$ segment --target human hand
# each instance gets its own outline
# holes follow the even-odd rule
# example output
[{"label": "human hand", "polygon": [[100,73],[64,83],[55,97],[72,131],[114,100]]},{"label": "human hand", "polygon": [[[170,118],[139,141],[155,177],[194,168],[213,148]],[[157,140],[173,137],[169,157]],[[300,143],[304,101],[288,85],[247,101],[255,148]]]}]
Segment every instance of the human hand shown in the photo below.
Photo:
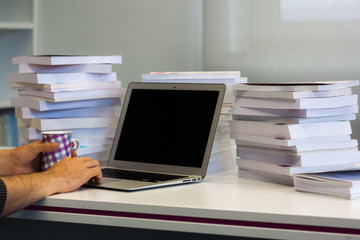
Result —
[{"label": "human hand", "polygon": [[48,169],[45,173],[49,174],[54,181],[49,185],[51,194],[57,193],[61,193],[73,191],[80,187],[91,179],[95,179],[95,183],[100,183],[102,179],[102,175],[100,165],[98,161],[93,159],[89,157],[65,157],[60,161],[55,164]]},{"label": "human hand", "polygon": [[10,153],[10,160],[13,166],[12,165],[11,175],[15,175],[32,173],[40,171],[41,167],[41,160],[42,152],[51,152],[57,149],[59,145],[58,143],[43,143],[42,140],[38,140],[29,144],[23,145],[11,150]]}]

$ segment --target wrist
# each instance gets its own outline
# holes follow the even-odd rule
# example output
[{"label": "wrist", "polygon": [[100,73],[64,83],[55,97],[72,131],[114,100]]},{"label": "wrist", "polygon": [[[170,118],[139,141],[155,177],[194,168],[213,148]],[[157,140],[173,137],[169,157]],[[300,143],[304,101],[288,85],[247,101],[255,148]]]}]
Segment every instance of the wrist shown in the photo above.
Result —
[{"label": "wrist", "polygon": [[61,184],[61,179],[58,177],[53,173],[49,171],[45,171],[38,174],[42,175],[42,177],[44,180],[44,186],[43,186],[45,190],[46,196],[49,196],[59,192],[59,191]]},{"label": "wrist", "polygon": [[1,151],[0,152],[0,167],[1,165],[0,172],[0,176],[5,176],[12,175],[14,172],[14,167],[12,159],[11,152],[13,150],[3,150]]}]

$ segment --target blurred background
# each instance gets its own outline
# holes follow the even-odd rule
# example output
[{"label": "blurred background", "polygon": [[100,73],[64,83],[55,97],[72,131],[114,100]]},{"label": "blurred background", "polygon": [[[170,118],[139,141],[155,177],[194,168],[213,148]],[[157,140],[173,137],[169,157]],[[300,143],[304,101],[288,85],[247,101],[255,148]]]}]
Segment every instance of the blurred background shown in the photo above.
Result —
[{"label": "blurred background", "polygon": [[[113,67],[125,88],[130,81],[141,81],[141,74],[153,71],[202,71],[240,70],[242,76],[247,77],[249,82],[296,81],[322,81],[360,79],[360,1],[349,0],[183,0],[63,0],[0,0],[0,105],[6,107],[10,97],[16,95],[5,82],[5,75],[19,71],[11,63],[11,58],[18,55],[44,54],[123,55],[123,64]],[[353,122],[354,137],[359,138],[360,124],[357,120]]]}]

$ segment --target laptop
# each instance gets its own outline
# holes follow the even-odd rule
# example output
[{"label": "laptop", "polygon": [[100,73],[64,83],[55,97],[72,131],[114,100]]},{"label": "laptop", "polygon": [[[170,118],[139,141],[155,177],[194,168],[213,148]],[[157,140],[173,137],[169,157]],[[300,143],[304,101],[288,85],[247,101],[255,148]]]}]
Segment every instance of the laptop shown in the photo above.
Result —
[{"label": "laptop", "polygon": [[104,178],[100,184],[87,185],[93,187],[129,191],[179,184],[198,182],[205,178],[214,138],[226,88],[224,84],[168,83],[154,83],[134,82],[129,84],[123,105],[113,145],[107,166],[102,168]]}]

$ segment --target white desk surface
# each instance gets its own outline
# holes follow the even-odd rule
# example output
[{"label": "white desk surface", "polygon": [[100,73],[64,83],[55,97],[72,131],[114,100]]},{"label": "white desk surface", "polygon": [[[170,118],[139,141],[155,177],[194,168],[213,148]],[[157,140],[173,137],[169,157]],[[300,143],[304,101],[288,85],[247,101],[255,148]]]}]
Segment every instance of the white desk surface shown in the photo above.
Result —
[{"label": "white desk surface", "polygon": [[360,200],[350,200],[333,197],[307,193],[297,192],[291,187],[248,179],[238,178],[236,169],[207,176],[203,182],[192,184],[132,192],[124,192],[86,188],[82,188],[72,193],[58,194],[47,198],[37,203],[33,206],[12,215],[12,217],[19,218],[116,226],[203,233],[236,236],[282,239],[360,239]]}]

